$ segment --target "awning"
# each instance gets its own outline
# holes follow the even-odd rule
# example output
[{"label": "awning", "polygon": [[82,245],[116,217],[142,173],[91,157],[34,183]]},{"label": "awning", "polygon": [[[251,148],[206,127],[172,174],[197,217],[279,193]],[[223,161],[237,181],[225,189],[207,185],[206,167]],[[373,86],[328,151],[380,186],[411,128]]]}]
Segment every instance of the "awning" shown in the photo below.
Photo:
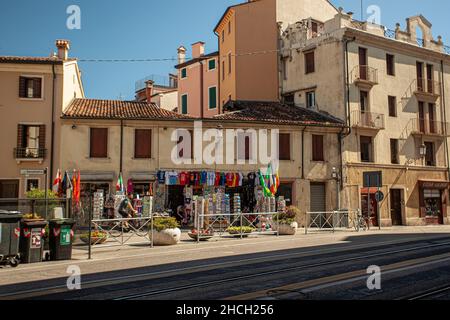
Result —
[{"label": "awning", "polygon": [[449,181],[441,180],[419,180],[419,184],[420,188],[425,189],[440,189],[440,190],[449,188],[450,187],[450,183]]},{"label": "awning", "polygon": [[81,171],[81,181],[84,182],[88,181],[89,182],[109,181],[113,181],[115,177],[115,173],[113,172],[85,172]]},{"label": "awning", "polygon": [[129,173],[128,178],[133,180],[140,181],[152,181],[156,180],[156,173],[154,172],[130,172],[130,175]]},{"label": "awning", "polygon": [[[372,194],[376,194],[379,191],[378,188],[362,188],[361,190],[361,194],[363,195],[367,195],[368,193]],[[381,192],[381,189],[380,190]]]}]

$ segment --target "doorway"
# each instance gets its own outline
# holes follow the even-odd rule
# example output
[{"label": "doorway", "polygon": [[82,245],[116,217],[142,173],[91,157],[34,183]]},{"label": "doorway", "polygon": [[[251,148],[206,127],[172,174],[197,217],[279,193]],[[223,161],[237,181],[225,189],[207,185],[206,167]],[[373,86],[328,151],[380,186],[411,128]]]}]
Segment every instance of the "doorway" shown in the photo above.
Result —
[{"label": "doorway", "polygon": [[361,191],[361,205],[362,213],[364,217],[369,217],[370,225],[374,227],[378,227],[379,226],[378,217],[378,207],[376,199],[376,192],[379,190],[376,188],[370,188],[370,190],[366,189],[368,188],[363,188]]},{"label": "doorway", "polygon": [[391,189],[390,194],[390,208],[392,223],[393,226],[401,226],[403,225],[402,212],[402,194],[403,190],[399,189]]},{"label": "doorway", "polygon": [[[13,199],[18,199],[19,197],[19,180],[0,180],[0,210],[14,211],[18,210],[18,201],[10,200]],[[8,199],[7,201],[3,200],[1,199]]]},{"label": "doorway", "polygon": [[359,53],[360,77],[361,80],[368,80],[368,76],[367,67],[368,69],[367,62],[367,49],[365,48],[360,47],[359,49]]}]

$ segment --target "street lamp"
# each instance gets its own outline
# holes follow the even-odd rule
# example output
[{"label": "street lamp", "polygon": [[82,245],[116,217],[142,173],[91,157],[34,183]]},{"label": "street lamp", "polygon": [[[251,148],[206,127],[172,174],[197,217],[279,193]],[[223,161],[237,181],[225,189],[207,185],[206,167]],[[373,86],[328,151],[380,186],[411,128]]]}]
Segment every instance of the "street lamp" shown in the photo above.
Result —
[{"label": "street lamp", "polygon": [[425,157],[427,153],[427,146],[424,144],[422,144],[419,149],[419,153],[421,157]]}]

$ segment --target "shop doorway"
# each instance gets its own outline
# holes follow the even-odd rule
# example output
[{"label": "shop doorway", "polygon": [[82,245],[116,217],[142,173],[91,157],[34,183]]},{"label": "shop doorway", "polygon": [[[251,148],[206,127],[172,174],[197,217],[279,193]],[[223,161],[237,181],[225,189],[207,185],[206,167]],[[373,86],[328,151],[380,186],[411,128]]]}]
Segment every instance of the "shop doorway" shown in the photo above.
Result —
[{"label": "shop doorway", "polygon": [[180,206],[184,206],[185,205],[184,192],[184,186],[178,185],[169,185],[168,188],[168,204],[167,208],[172,211],[172,216],[177,218],[177,219],[181,221],[183,219],[177,215],[178,210]]},{"label": "shop doorway", "polygon": [[18,209],[18,202],[16,201],[2,201],[1,199],[18,199],[19,197],[19,180],[0,180],[0,208],[2,210],[15,211]]},{"label": "shop doorway", "polygon": [[362,213],[364,217],[369,217],[371,226],[375,227],[379,227],[378,218],[378,213],[379,215],[378,208],[376,198],[376,192],[378,191],[377,188],[370,188],[370,190],[366,189],[368,188],[363,188],[361,191],[361,207]]},{"label": "shop doorway", "polygon": [[403,190],[399,189],[391,189],[390,194],[390,208],[392,223],[393,226],[401,226],[403,225],[402,212],[402,200]]}]

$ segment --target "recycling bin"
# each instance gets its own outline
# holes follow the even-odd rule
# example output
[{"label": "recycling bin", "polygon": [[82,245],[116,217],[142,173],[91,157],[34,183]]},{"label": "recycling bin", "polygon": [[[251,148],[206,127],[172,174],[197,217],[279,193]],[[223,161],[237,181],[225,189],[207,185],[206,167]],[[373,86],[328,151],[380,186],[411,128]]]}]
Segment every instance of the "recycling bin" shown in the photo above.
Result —
[{"label": "recycling bin", "polygon": [[6,264],[16,267],[20,264],[19,255],[20,224],[22,216],[19,212],[0,211],[0,264]]},{"label": "recycling bin", "polygon": [[57,219],[49,221],[49,237],[50,261],[71,260],[72,256],[72,244],[74,236],[73,228],[75,224],[74,220],[70,219]]},{"label": "recycling bin", "polygon": [[21,262],[26,263],[33,263],[42,262],[43,255],[44,241],[43,237],[45,232],[45,228],[47,224],[47,222],[43,220],[22,220],[21,225],[20,250],[20,258]]}]

